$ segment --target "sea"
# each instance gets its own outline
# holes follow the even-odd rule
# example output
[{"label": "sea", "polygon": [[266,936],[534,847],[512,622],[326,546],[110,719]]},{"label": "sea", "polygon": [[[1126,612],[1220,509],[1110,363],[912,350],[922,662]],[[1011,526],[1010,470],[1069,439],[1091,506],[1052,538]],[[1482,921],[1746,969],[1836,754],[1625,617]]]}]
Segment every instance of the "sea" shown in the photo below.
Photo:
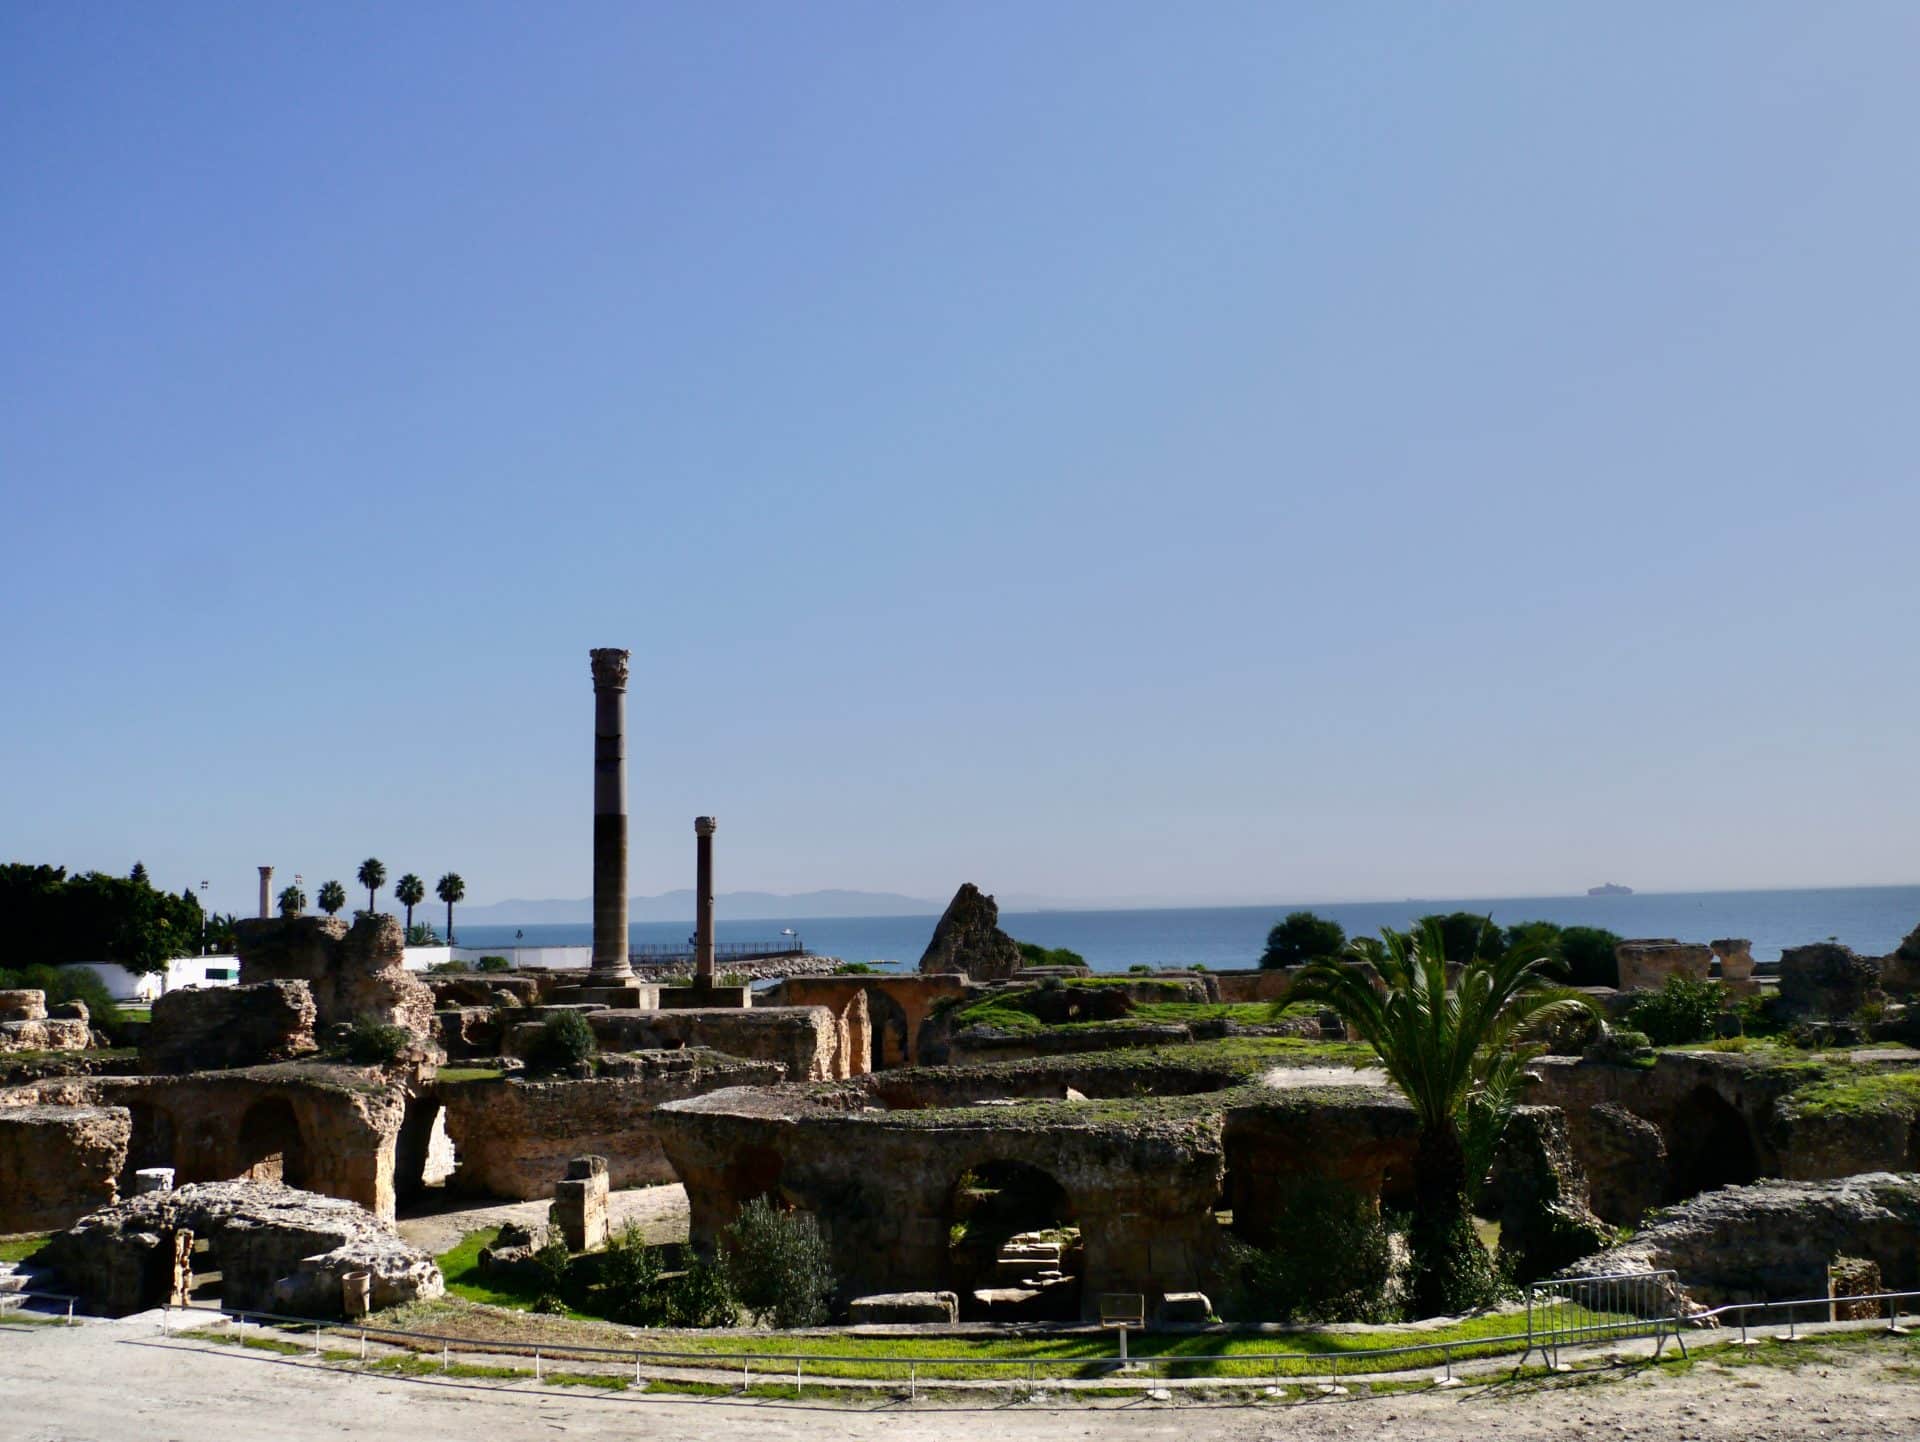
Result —
[{"label": "sea", "polygon": [[[1605,928],[1627,938],[1671,937],[1694,942],[1733,937],[1750,939],[1756,960],[1776,959],[1784,947],[1834,939],[1870,956],[1891,952],[1920,922],[1920,886],[1874,887],[1517,898],[1411,899],[1395,902],[1303,903],[1201,908],[1002,912],[1001,928],[1021,941],[1075,950],[1097,971],[1123,972],[1133,965],[1168,966],[1202,964],[1214,970],[1256,965],[1270,927],[1290,911],[1306,909],[1339,922],[1351,936],[1377,934],[1381,927],[1403,927],[1421,915],[1468,910],[1503,926],[1534,920]],[[789,928],[810,952],[895,969],[913,969],[930,938],[938,915],[794,919],[729,919],[716,917],[717,942],[780,942]],[[591,943],[591,923],[461,926],[455,913],[457,939],[463,947],[563,946]],[[685,943],[692,927],[690,921],[638,923],[629,928],[634,945]]]}]

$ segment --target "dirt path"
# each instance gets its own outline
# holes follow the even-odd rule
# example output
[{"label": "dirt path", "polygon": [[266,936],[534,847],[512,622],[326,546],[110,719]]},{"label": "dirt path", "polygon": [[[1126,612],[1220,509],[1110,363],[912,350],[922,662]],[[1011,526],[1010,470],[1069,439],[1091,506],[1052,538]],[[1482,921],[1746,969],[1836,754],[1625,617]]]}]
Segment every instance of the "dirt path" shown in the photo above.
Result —
[{"label": "dirt path", "polygon": [[1920,1350],[1913,1342],[1882,1342],[1811,1354],[1797,1367],[1702,1364],[1686,1374],[1610,1372],[1533,1387],[1507,1385],[1284,1405],[1127,1402],[1075,1408],[1031,1402],[810,1403],[543,1392],[517,1384],[358,1376],[264,1353],[159,1337],[152,1321],[63,1327],[0,1325],[0,1442],[114,1442],[137,1436],[160,1442],[333,1442],[340,1437],[404,1436],[408,1442],[522,1442],[555,1437],[698,1437],[704,1442],[819,1442],[820,1437],[950,1442],[958,1429],[990,1431],[998,1442],[1064,1438],[1163,1439],[1361,1439],[1384,1442],[1438,1439],[1564,1442],[1605,1436],[1631,1442],[1770,1442],[1775,1439],[1908,1439],[1920,1434]]},{"label": "dirt path", "polygon": [[[469,1206],[453,1206],[403,1217],[396,1223],[402,1238],[436,1256],[454,1247],[467,1233],[511,1221],[541,1225],[547,1221],[548,1200]],[[639,1224],[649,1243],[685,1242],[688,1234],[688,1206],[684,1188],[676,1183],[614,1192],[610,1197],[610,1223],[616,1231],[631,1222]]]}]

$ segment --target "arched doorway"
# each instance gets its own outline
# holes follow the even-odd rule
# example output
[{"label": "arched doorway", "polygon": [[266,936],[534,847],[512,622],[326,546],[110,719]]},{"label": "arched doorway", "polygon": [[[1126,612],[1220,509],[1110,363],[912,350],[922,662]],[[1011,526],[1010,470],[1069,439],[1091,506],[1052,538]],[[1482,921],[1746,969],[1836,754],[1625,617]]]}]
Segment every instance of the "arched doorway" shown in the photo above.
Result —
[{"label": "arched doorway", "polygon": [[427,1189],[442,1186],[453,1172],[456,1161],[453,1144],[445,1128],[445,1109],[435,1097],[411,1097],[407,1102],[395,1150],[395,1188],[398,1205],[405,1206],[419,1202]]},{"label": "arched doorway", "polygon": [[1083,1252],[1076,1212],[1069,1195],[1056,1179],[1038,1167],[1015,1161],[998,1160],[979,1164],[962,1173],[950,1190],[947,1211],[950,1283],[961,1299],[962,1316],[994,1319],[1076,1319],[1080,1314],[1080,1276],[1083,1270]]},{"label": "arched doorway", "polygon": [[1751,1129],[1741,1112],[1708,1085],[1697,1086],[1677,1107],[1668,1146],[1675,1199],[1682,1199],[1716,1188],[1752,1182],[1760,1173],[1759,1160]]},{"label": "arched doorway", "polygon": [[259,1181],[280,1181],[292,1186],[305,1186],[308,1172],[304,1140],[293,1106],[284,1099],[274,1098],[255,1103],[244,1116],[239,1137],[239,1156],[242,1178]]},{"label": "arched doorway", "polygon": [[868,987],[863,989],[868,1004],[869,1026],[870,1070],[876,1071],[909,1065],[911,1061],[911,1047],[907,1018],[904,1010],[895,999],[877,987]]}]

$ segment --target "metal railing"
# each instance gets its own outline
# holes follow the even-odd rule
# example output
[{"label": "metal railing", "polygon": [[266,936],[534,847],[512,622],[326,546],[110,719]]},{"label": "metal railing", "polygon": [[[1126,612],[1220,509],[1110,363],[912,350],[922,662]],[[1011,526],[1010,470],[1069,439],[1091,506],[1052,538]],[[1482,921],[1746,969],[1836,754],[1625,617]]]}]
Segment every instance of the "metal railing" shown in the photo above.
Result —
[{"label": "metal railing", "polygon": [[[1332,1351],[1245,1353],[1148,1353],[1009,1358],[616,1347],[546,1342],[521,1342],[408,1330],[362,1321],[328,1321],[247,1310],[163,1307],[160,1328],[168,1336],[210,1320],[232,1323],[242,1336],[249,1325],[304,1337],[297,1351],[328,1359],[327,1338],[337,1343],[330,1360],[375,1363],[396,1357],[437,1358],[439,1371],[452,1371],[457,1356],[530,1360],[532,1380],[546,1382],[566,1363],[593,1367],[597,1376],[711,1386],[716,1376],[738,1375],[738,1395],[769,1386],[826,1389],[898,1389],[911,1399],[925,1383],[966,1387],[1015,1387],[1031,1393],[1046,1384],[1079,1387],[1264,1384],[1267,1396],[1282,1396],[1289,1385],[1323,1396],[1346,1396],[1348,1383],[1431,1369],[1434,1387],[1458,1386],[1454,1363],[1513,1356],[1516,1375],[1536,1349],[1559,1371],[1561,1348],[1652,1336],[1658,1358],[1670,1333],[1685,1355],[1681,1326],[1716,1327],[1723,1316],[1739,1315],[1742,1345],[1760,1345],[1748,1332],[1748,1313],[1783,1312],[1788,1342],[1799,1336],[1795,1316],[1806,1309],[1832,1308],[1835,1300],[1884,1304],[1887,1329],[1900,1334],[1899,1317],[1920,1302],[1920,1291],[1886,1292],[1851,1298],[1824,1297],[1735,1304],[1685,1314],[1670,1304],[1672,1272],[1578,1278],[1536,1285],[1551,1291],[1537,1304],[1530,1294],[1526,1332]],[[1660,1298],[1651,1315],[1598,1311],[1593,1304],[1642,1302]],[[525,1377],[526,1371],[481,1366],[467,1375]],[[1833,1329],[1859,1331],[1868,1324],[1840,1321]],[[371,1347],[392,1349],[385,1359],[372,1356]]]},{"label": "metal railing", "polygon": [[76,1310],[81,1299],[74,1295],[29,1290],[0,1294],[0,1324],[15,1312],[30,1310],[40,1316],[40,1309],[29,1309],[15,1304],[29,1300],[54,1303],[56,1311],[64,1307],[64,1319],[67,1325],[77,1324]]},{"label": "metal railing", "polygon": [[1685,1356],[1685,1344],[1681,1334],[1685,1299],[1673,1270],[1656,1271],[1553,1279],[1529,1284],[1527,1298],[1527,1347],[1519,1362],[1538,1349],[1551,1367],[1559,1367],[1560,1348],[1636,1337],[1653,1336],[1656,1358],[1671,1334]]},{"label": "metal railing", "polygon": [[[809,954],[795,937],[791,941],[763,942],[738,942],[716,943],[714,948],[716,961],[725,960],[740,961],[804,956]],[[636,963],[656,963],[666,961],[691,961],[695,955],[691,944],[663,943],[650,943],[630,946],[629,959]]]},{"label": "metal railing", "polygon": [[370,1343],[439,1359],[440,1371],[450,1370],[457,1355],[531,1359],[536,1382],[564,1361],[614,1368],[640,1382],[649,1370],[704,1375],[680,1379],[708,1383],[716,1375],[738,1374],[740,1391],[792,1379],[796,1392],[807,1386],[867,1389],[902,1386],[911,1398],[925,1381],[964,1386],[1016,1386],[1031,1391],[1044,1383],[1141,1386],[1157,1374],[1160,1382],[1267,1384],[1270,1390],[1302,1385],[1323,1395],[1346,1395],[1343,1380],[1432,1369],[1435,1386],[1454,1386],[1453,1363],[1510,1355],[1529,1341],[1525,1333],[1338,1350],[1224,1354],[1148,1353],[1002,1358],[956,1355],[884,1356],[862,1353],[688,1350],[500,1340],[415,1331],[356,1321],[323,1321],[248,1310],[167,1307],[162,1312],[162,1332],[173,1334],[178,1317],[208,1317],[305,1334],[313,1356],[325,1357],[324,1338],[333,1336],[361,1361],[368,1361]]}]

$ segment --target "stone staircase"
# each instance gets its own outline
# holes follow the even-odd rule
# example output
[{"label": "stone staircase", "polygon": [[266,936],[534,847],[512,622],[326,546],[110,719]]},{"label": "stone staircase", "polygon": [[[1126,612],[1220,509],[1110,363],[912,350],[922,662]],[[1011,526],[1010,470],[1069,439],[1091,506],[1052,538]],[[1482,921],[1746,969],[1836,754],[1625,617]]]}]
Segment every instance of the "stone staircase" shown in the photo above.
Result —
[{"label": "stone staircase", "polygon": [[27,1308],[32,1300],[30,1293],[58,1292],[58,1276],[49,1269],[37,1266],[30,1262],[14,1262],[0,1261],[0,1316]]}]

